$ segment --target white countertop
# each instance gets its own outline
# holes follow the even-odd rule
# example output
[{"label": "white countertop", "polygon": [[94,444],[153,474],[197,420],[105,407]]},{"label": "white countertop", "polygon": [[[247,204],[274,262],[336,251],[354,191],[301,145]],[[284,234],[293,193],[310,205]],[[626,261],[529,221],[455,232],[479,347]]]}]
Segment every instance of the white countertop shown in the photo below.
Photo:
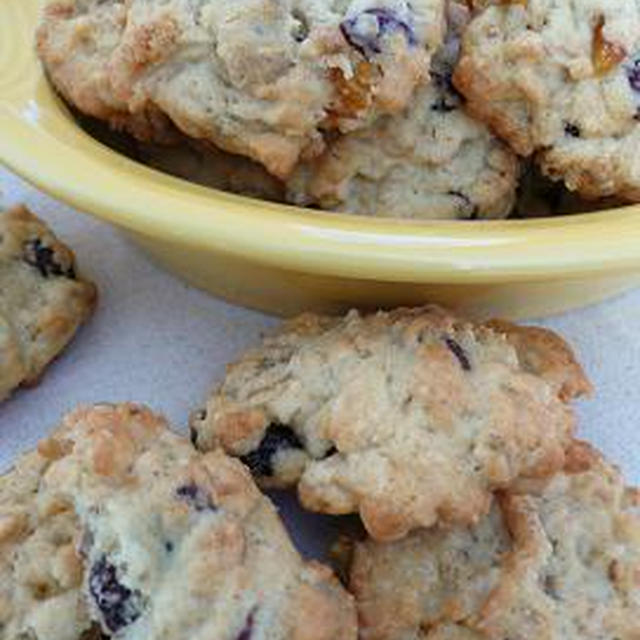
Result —
[{"label": "white countertop", "polygon": [[[103,401],[131,401],[145,403],[168,416],[177,427],[185,428],[189,412],[201,403],[215,380],[222,376],[225,364],[247,346],[257,341],[260,331],[275,324],[273,318],[225,303],[189,287],[153,265],[143,254],[109,226],[77,212],[35,190],[0,167],[0,200],[5,203],[26,202],[76,252],[81,271],[99,285],[100,301],[97,313],[35,389],[20,391],[0,407],[0,468],[5,469],[18,452],[35,444],[72,406]],[[544,320],[540,323],[559,331],[572,343],[595,386],[596,397],[579,403],[579,436],[590,439],[623,469],[630,483],[640,485],[640,289],[600,305]],[[311,553],[317,553],[324,530],[334,528],[331,518],[293,516],[294,537]],[[285,515],[290,522],[293,500],[286,499]]]}]

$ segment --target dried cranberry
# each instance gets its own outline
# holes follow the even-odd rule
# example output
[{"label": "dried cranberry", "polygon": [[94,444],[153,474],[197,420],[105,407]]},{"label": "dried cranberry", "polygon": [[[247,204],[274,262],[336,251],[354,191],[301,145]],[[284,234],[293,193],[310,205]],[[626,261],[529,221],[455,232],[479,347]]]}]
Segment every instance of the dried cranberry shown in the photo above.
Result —
[{"label": "dried cranberry", "polygon": [[410,23],[412,15],[408,5],[402,16],[398,11],[388,8],[370,8],[352,17],[346,19],[339,25],[346,40],[366,57],[369,58],[382,52],[382,40],[388,35],[394,32],[402,32],[411,46],[415,46],[417,41],[414,31]]},{"label": "dried cranberry", "polygon": [[252,635],[254,622],[254,611],[251,611],[247,617],[244,627],[235,640],[250,640]]}]

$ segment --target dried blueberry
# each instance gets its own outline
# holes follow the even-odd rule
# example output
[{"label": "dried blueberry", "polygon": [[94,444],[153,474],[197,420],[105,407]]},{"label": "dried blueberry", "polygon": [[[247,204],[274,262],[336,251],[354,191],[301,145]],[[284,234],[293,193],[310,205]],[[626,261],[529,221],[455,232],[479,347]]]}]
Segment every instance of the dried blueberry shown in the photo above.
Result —
[{"label": "dried blueberry", "polygon": [[367,58],[382,52],[382,39],[391,33],[400,32],[404,34],[408,43],[413,47],[418,43],[412,26],[412,15],[410,9],[407,5],[402,13],[390,8],[370,8],[344,20],[340,26],[342,33],[347,41]]},{"label": "dried blueberry", "polygon": [[632,89],[637,92],[640,92],[640,53],[634,56],[624,64],[624,68],[627,78]]},{"label": "dried blueberry", "polygon": [[241,461],[248,466],[252,473],[258,476],[272,476],[274,471],[272,465],[273,457],[277,452],[288,449],[302,449],[302,444],[296,435],[290,428],[280,424],[272,424],[267,429],[264,436],[257,449],[241,457]]},{"label": "dried blueberry", "polygon": [[235,640],[250,640],[253,631],[254,619],[254,611],[251,611],[247,617],[245,624],[243,628]]},{"label": "dried blueberry", "polygon": [[458,360],[461,366],[464,371],[471,371],[471,364],[468,355],[464,349],[457,341],[452,338],[447,336],[444,339],[446,345],[453,354]]},{"label": "dried blueberry", "polygon": [[64,276],[70,278],[75,278],[75,272],[72,266],[65,270],[62,266],[55,261],[55,255],[54,250],[49,247],[44,246],[39,238],[36,238],[27,242],[24,247],[24,259],[26,263],[38,269],[41,275],[46,278],[50,276]]},{"label": "dried blueberry", "polygon": [[94,601],[101,613],[105,627],[110,631],[114,633],[120,629],[133,623],[141,614],[142,597],[140,593],[121,584],[118,580],[116,567],[108,562],[104,555],[91,567],[89,579],[89,590]]},{"label": "dried blueberry", "polygon": [[581,138],[581,131],[578,125],[572,123],[566,122],[564,126],[564,130],[565,134],[571,137],[577,138]]},{"label": "dried blueberry", "polygon": [[216,507],[212,502],[209,494],[194,483],[179,486],[176,490],[177,497],[199,512],[208,510],[215,511]]}]

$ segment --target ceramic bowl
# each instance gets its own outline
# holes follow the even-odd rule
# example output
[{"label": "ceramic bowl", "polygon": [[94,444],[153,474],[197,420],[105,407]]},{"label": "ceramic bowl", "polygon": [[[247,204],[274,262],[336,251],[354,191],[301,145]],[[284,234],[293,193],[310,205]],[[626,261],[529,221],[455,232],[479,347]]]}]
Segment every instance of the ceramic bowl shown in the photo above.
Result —
[{"label": "ceramic bowl", "polygon": [[112,151],[85,133],[49,86],[34,53],[33,36],[41,0],[0,0],[0,160],[38,187],[92,215],[118,226],[162,265],[193,284],[236,303],[287,316],[305,309],[336,311],[355,305],[366,308],[437,301],[478,315],[496,314],[515,318],[541,316],[597,301],[640,283],[640,206],[544,219],[474,222],[415,222],[324,213],[249,199],[198,186],[147,168]]}]

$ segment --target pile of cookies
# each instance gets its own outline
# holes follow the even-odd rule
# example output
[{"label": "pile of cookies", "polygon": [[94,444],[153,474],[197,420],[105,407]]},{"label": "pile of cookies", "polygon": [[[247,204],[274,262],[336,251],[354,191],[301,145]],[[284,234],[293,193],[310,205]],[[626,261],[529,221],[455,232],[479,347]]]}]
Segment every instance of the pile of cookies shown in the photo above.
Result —
[{"label": "pile of cookies", "polygon": [[[173,432],[163,418],[133,403],[77,409],[0,479],[0,637],[4,640],[357,640],[639,640],[640,624],[640,492],[626,487],[618,471],[587,443],[575,439],[572,401],[592,389],[566,342],[550,331],[502,322],[470,323],[434,306],[362,315],[354,311],[342,318],[305,315],[291,321],[235,362],[202,408],[192,413],[189,439]],[[300,558],[270,501],[257,487],[295,488],[303,508],[327,514],[359,514],[363,535],[339,543],[343,585],[329,567]],[[37,260],[24,248],[20,260],[34,277],[71,278],[72,267],[45,251]],[[51,239],[23,210],[32,235],[53,247]],[[22,233],[22,247],[34,244]]]},{"label": "pile of cookies", "polygon": [[[367,215],[425,219],[484,219],[526,214],[530,205],[535,216],[640,201],[640,173],[634,152],[640,138],[640,14],[635,0],[572,2],[565,0],[484,1],[440,0],[199,0],[47,0],[37,35],[37,49],[53,85],[74,108],[152,145],[139,153],[149,163],[192,180],[242,193],[318,208]],[[531,205],[530,182],[521,178],[537,171],[534,194],[556,193]],[[564,185],[558,197],[554,182]]]}]

